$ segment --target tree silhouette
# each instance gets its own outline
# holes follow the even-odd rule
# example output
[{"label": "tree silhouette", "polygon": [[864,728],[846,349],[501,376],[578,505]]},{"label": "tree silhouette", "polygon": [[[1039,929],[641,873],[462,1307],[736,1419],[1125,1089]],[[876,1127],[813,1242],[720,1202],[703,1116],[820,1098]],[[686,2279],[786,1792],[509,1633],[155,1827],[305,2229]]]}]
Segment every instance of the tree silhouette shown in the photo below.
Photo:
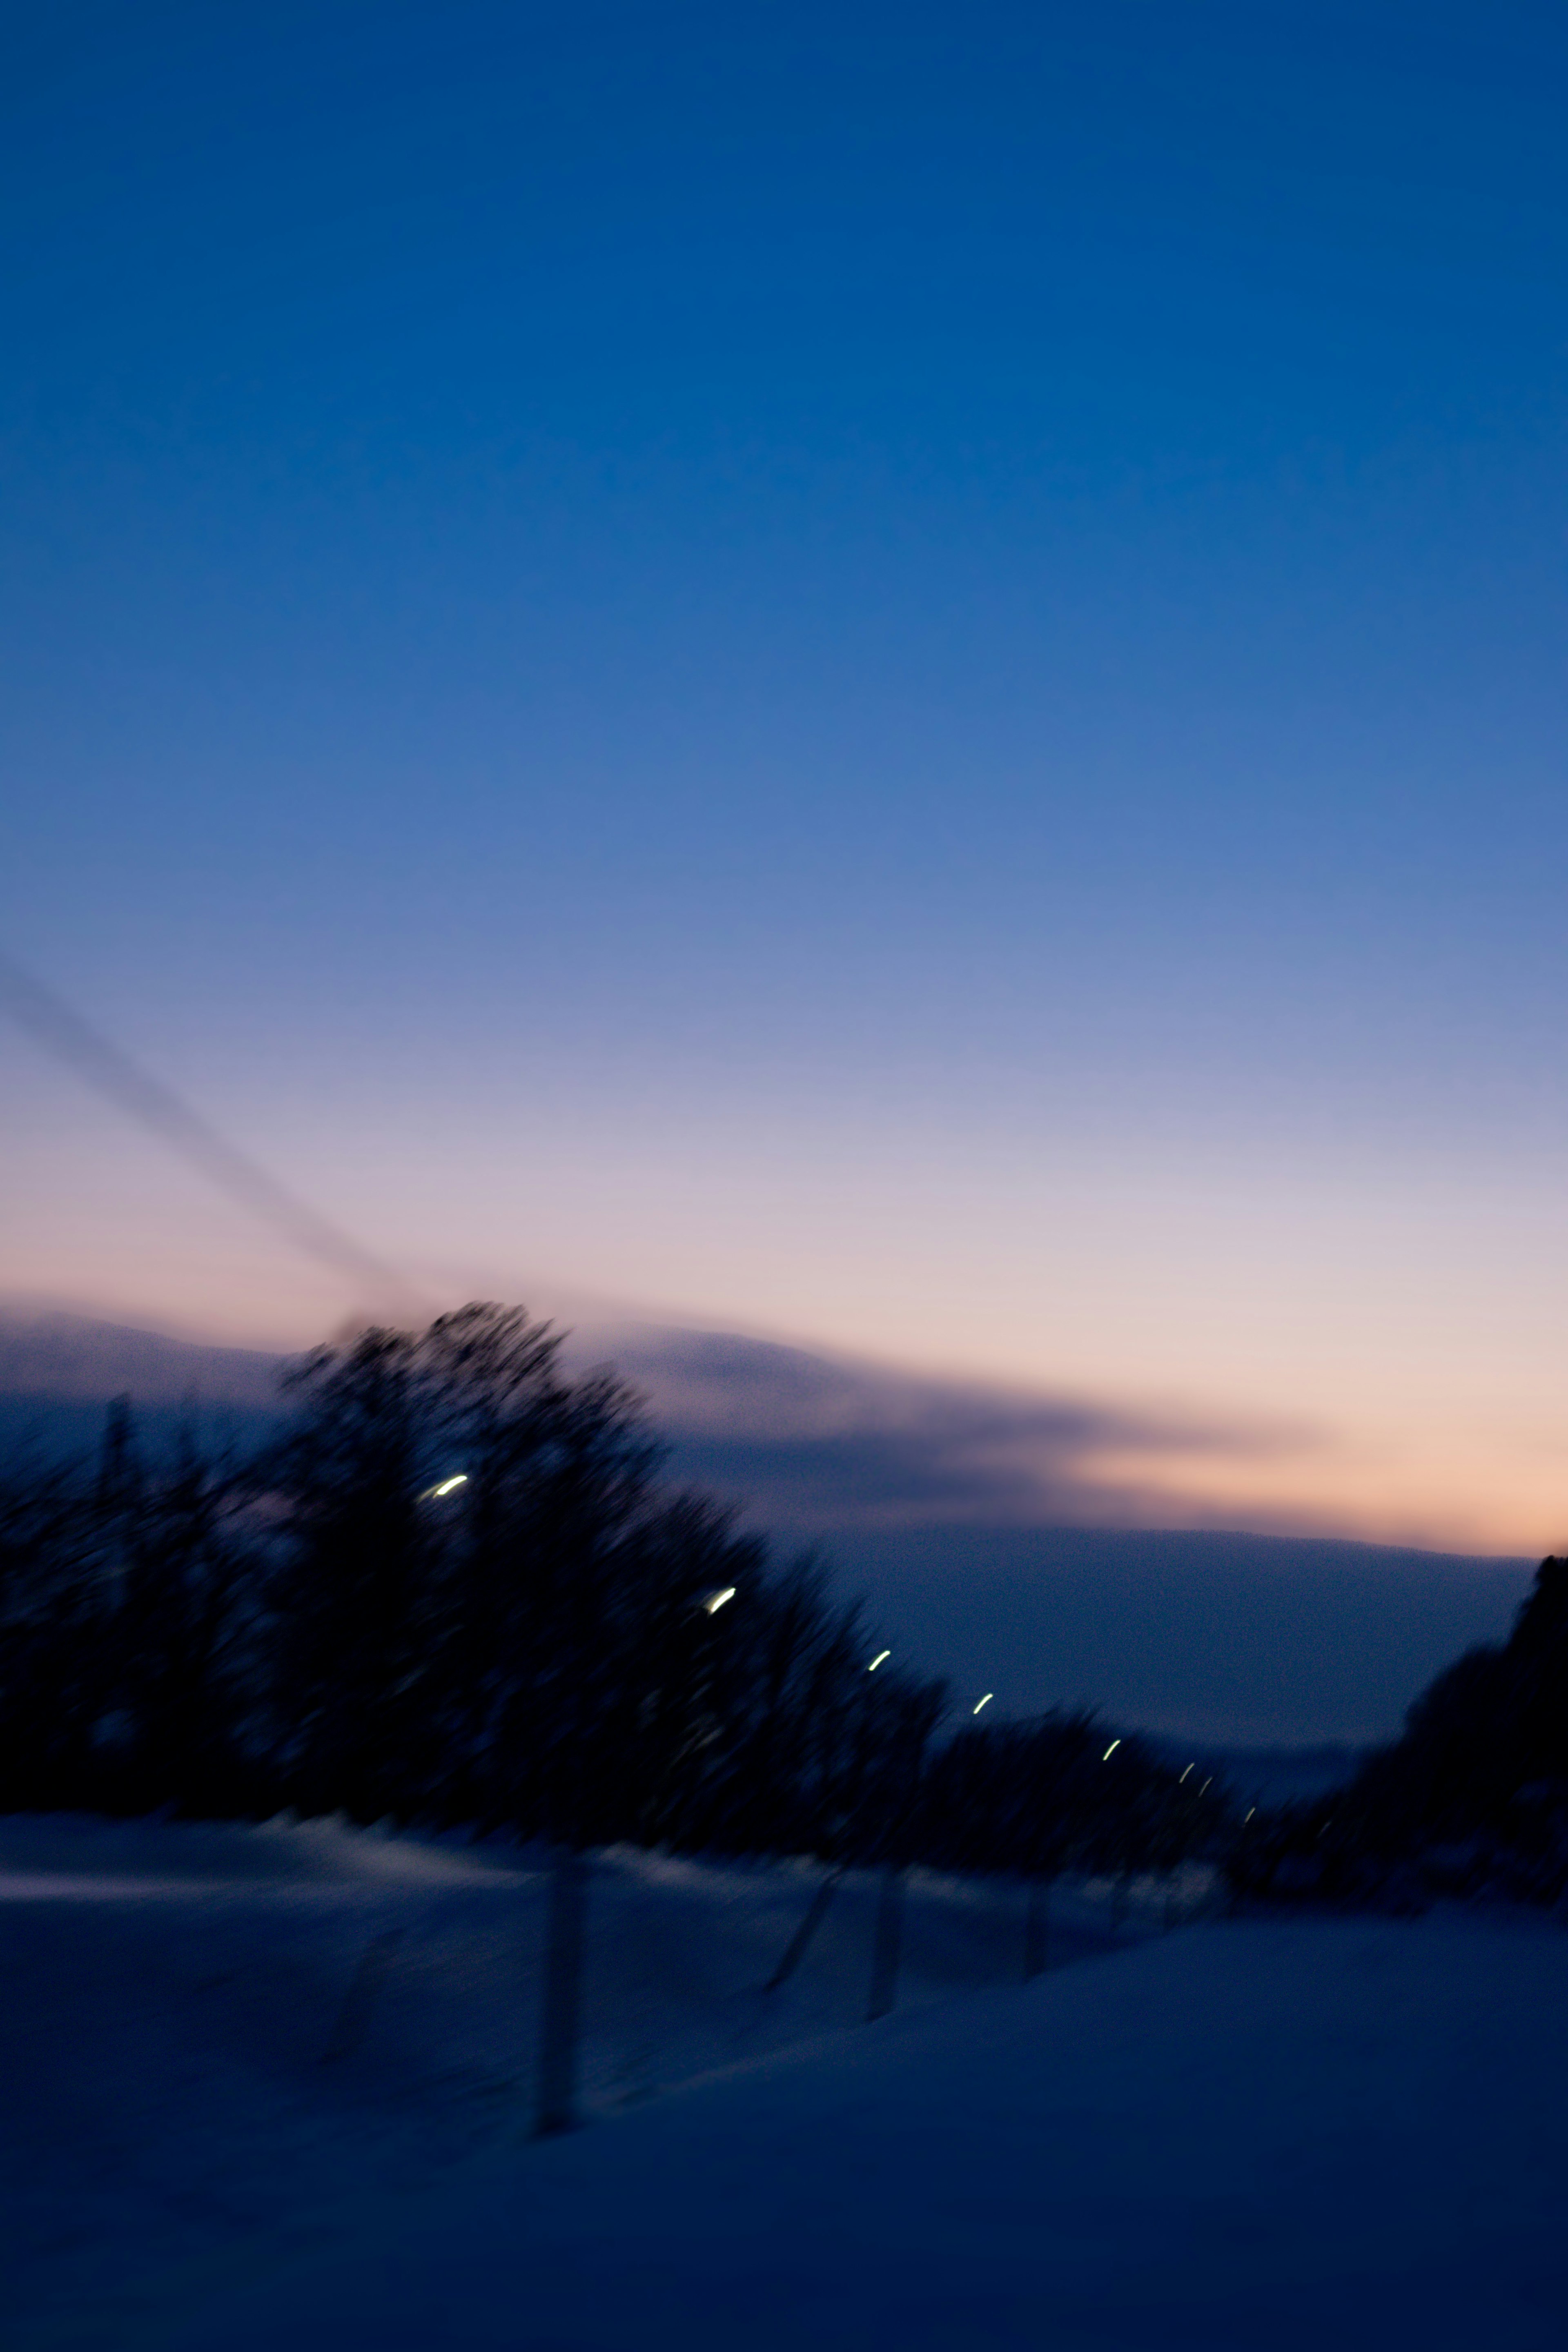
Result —
[{"label": "tree silhouette", "polygon": [[1172,1813],[1157,1764],[1127,1742],[1115,1773],[1100,1773],[1087,1717],[965,1730],[942,1746],[943,1686],[883,1663],[858,1605],[834,1600],[826,1562],[809,1554],[782,1562],[710,1496],[669,1489],[638,1398],[608,1369],[569,1376],[559,1335],[521,1308],[475,1303],[417,1331],[374,1328],[305,1359],[289,1377],[285,1428],[248,1462],[213,1456],[189,1426],[170,1453],[145,1454],[127,1404],[111,1407],[98,1460],[69,1470],[19,1466],[0,1496],[0,1804],[259,1814],[279,1807],[540,1833],[566,1847],[619,1840],[741,1853],[801,1853],[898,1868],[913,1859],[1046,1874],[1111,1852],[1143,1854],[1194,1825]]},{"label": "tree silhouette", "polygon": [[1293,1808],[1260,1823],[1239,1843],[1228,1867],[1239,1895],[1388,1902],[1416,1907],[1437,1895],[1500,1892],[1520,1899],[1556,1903],[1568,1892],[1568,1562],[1554,1556],[1543,1559],[1506,1644],[1473,1647],[1437,1676],[1409,1709],[1403,1738],[1368,1760],[1346,1789],[1315,1805]]}]

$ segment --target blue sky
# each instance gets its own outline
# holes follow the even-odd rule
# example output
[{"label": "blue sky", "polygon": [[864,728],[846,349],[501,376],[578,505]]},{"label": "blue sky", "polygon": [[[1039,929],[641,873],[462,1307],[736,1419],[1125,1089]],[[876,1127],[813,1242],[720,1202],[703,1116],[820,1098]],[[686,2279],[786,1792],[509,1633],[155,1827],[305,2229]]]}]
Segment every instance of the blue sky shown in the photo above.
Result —
[{"label": "blue sky", "polygon": [[[323,1207],[434,1285],[623,1299],[943,1370],[1300,1423],[1312,1442],[1266,1491],[1237,1470],[1237,1508],[1531,1549],[1561,1486],[1550,1383],[1561,1319],[1564,197],[1563,19],[1536,7],[379,7],[8,11],[0,582],[7,653],[0,920],[17,952]],[[13,1039],[0,1047],[16,1120],[0,1283],[275,1340],[307,1336],[344,1305]]]}]

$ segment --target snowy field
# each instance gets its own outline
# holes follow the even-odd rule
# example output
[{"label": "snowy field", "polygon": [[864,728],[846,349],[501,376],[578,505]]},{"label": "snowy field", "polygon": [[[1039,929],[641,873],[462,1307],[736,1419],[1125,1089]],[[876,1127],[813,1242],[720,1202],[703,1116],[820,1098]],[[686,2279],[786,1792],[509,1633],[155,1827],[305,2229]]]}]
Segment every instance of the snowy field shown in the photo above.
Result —
[{"label": "snowy field", "polygon": [[[17,1816],[0,1820],[0,2011],[9,2022],[3,2116],[8,2309],[51,2310],[257,2231],[321,2217],[344,2196],[424,2187],[485,2149],[525,2140],[530,2128],[547,1856],[507,1844],[377,1834],[328,1821],[235,1827]],[[717,1866],[620,1850],[595,1858],[590,1885],[582,2072],[584,2114],[599,2120],[735,2063],[861,2025],[869,1988],[875,1880],[854,1873],[841,1883],[797,1972],[776,1992],[762,1993],[825,1875],[819,1865]],[[907,1899],[899,2006],[908,2011],[1022,1979],[1023,1891],[914,1873]],[[1052,1900],[1048,1957],[1053,1967],[1100,1954],[1153,1927],[1160,1900],[1151,1888],[1113,1932],[1107,1890],[1073,1887]]]},{"label": "snowy field", "polygon": [[774,1995],[760,1991],[820,1878],[815,1868],[721,1868],[619,1853],[597,1860],[591,1895],[584,2131],[541,2145],[527,2138],[543,1876],[538,1855],[307,1824],[254,1830],[20,1819],[0,1823],[0,1994],[4,1994],[6,2278],[0,2345],[184,2352],[636,2352],[680,2345],[938,2352],[1061,2346],[1065,2352],[1263,2352],[1409,2345],[1561,2351],[1568,2324],[1568,1939],[1539,1918],[1208,1923],[1161,1937],[1152,1909],[1111,1933],[1092,1889],[1058,1901],[1049,1974],[1024,1987],[1019,1892],[918,1877],[910,1892],[899,2012],[865,2026],[873,1886],[846,1881],[796,1979]]}]

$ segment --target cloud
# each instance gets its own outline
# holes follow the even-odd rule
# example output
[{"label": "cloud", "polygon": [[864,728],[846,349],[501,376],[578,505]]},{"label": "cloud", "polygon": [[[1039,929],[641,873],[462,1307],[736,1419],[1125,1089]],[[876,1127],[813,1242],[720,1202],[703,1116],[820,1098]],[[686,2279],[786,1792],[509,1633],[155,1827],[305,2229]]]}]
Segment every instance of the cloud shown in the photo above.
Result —
[{"label": "cloud", "polygon": [[597,1345],[647,1396],[654,1422],[671,1444],[673,1471],[744,1502],[755,1517],[791,1529],[975,1522],[995,1525],[1146,1525],[1194,1517],[1192,1500],[1163,1486],[1159,1471],[1174,1457],[1223,1459],[1302,1450],[1315,1441],[1301,1429],[1146,1412],[1076,1395],[1038,1395],[914,1374],[735,1335],[645,1326],[617,1333],[581,1334],[573,1344],[579,1360]]},{"label": "cloud", "polygon": [[[1193,1469],[1211,1468],[1222,1490],[1225,1465],[1310,1447],[1311,1433],[1280,1426],[1143,1411],[1073,1394],[1040,1395],[923,1375],[735,1334],[646,1323],[578,1328],[566,1342],[570,1364],[612,1361],[646,1398],[653,1425],[670,1446],[669,1474],[740,1503],[752,1521],[794,1536],[841,1529],[985,1523],[994,1526],[1145,1526],[1224,1519],[1193,1499]],[[0,1396],[14,1424],[21,1409],[72,1408],[72,1440],[89,1439],[96,1405],[122,1391],[158,1418],[193,1402],[250,1418],[278,1409],[280,1354],[208,1345],[66,1312],[0,1305]],[[1173,1465],[1186,1468],[1184,1487],[1167,1482]]]}]

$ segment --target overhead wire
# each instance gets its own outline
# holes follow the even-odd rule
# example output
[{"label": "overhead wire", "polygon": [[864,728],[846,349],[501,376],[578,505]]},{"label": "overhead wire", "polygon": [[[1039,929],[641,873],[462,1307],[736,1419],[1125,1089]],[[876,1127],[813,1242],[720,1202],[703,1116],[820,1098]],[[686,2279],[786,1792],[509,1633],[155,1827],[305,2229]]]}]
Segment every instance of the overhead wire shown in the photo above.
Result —
[{"label": "overhead wire", "polygon": [[370,1290],[377,1306],[403,1315],[426,1312],[428,1306],[407,1278],[371,1253],[229,1140],[163,1081],[153,1076],[8,952],[0,948],[0,1003],[24,1030],[91,1088],[174,1150],[222,1192],[301,1252]]}]

